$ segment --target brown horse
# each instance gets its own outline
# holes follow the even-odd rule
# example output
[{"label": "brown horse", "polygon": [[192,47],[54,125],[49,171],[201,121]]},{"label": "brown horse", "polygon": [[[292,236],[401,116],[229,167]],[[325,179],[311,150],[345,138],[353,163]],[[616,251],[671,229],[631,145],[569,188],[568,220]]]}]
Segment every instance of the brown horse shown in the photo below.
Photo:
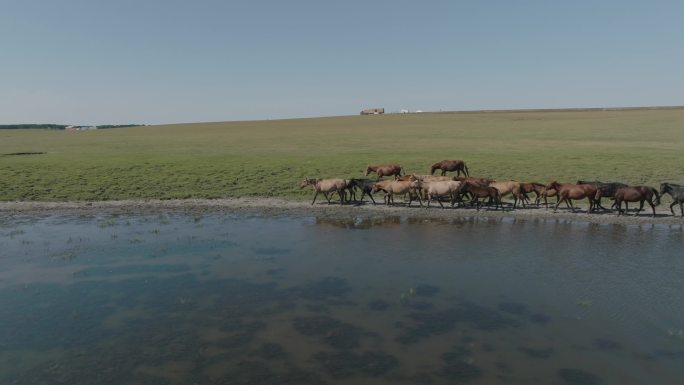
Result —
[{"label": "brown horse", "polygon": [[535,201],[537,206],[539,206],[539,201],[543,191],[545,190],[545,185],[540,183],[532,182],[526,183],[520,183],[521,192],[525,200],[529,202],[529,198],[527,194],[534,192],[535,194]]},{"label": "brown horse", "polygon": [[388,165],[368,165],[365,176],[368,176],[371,172],[375,172],[377,175],[377,180],[384,176],[388,176],[392,175],[396,178],[402,174],[403,169],[400,165],[396,164],[392,164]]},{"label": "brown horse", "polygon": [[459,194],[463,194],[467,193],[472,196],[471,205],[476,204],[477,211],[479,211],[481,205],[480,198],[489,198],[490,202],[494,202],[497,210],[500,205],[503,211],[503,205],[501,204],[501,200],[499,194],[499,190],[493,187],[484,186],[467,181],[462,183],[457,192]]},{"label": "brown horse", "polygon": [[346,196],[346,190],[349,184],[349,181],[345,179],[312,179],[306,178],[300,185],[300,189],[308,186],[312,186],[315,192],[313,200],[311,204],[315,203],[316,198],[319,193],[323,193],[329,204],[331,203],[331,199],[327,194],[337,192],[340,198],[340,204],[343,204]]},{"label": "brown horse", "polygon": [[467,177],[469,176],[469,172],[467,166],[463,160],[443,160],[437,163],[436,163],[431,166],[431,175],[434,175],[435,170],[440,169],[441,171],[441,175],[445,176],[448,171],[452,172],[455,171],[457,172],[457,176],[460,176],[462,172]]},{"label": "brown horse", "polygon": [[597,190],[596,186],[588,184],[581,185],[564,183],[564,185],[555,181],[546,186],[547,190],[552,189],[556,190],[559,198],[554,208],[553,212],[556,212],[561,202],[568,202],[573,212],[574,212],[574,207],[572,204],[572,200],[579,200],[587,198],[589,202],[589,206],[587,214],[594,210],[595,198]]},{"label": "brown horse", "polygon": [[[644,202],[648,202],[653,211],[653,217],[656,216],[655,206],[660,204],[660,196],[657,189],[647,186],[629,186],[618,189],[615,194],[615,203],[618,210],[618,215],[622,215],[623,211],[621,207],[623,201],[627,206],[627,202],[640,202],[640,207],[634,215],[637,216],[639,212],[643,210]],[[655,196],[656,200],[654,205],[653,198]]]}]

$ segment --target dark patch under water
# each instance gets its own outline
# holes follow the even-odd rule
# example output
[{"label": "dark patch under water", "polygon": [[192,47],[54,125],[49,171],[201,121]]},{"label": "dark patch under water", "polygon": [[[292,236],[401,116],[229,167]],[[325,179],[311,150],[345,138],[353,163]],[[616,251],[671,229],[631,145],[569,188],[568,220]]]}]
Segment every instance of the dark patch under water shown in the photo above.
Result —
[{"label": "dark patch under water", "polygon": [[339,226],[328,220],[216,217],[61,217],[38,219],[6,219],[0,222],[0,384],[297,384],[455,384],[554,383],[575,385],[677,383],[684,375],[684,315],[681,308],[671,305],[681,298],[684,264],[677,251],[684,238],[680,230],[669,228],[631,228],[572,224],[460,220],[431,223],[392,220],[349,220]]}]

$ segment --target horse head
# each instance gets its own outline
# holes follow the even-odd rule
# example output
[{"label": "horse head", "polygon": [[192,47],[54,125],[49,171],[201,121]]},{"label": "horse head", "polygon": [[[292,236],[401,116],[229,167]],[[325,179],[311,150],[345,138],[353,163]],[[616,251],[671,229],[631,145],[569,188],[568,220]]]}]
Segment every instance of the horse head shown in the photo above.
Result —
[{"label": "horse head", "polygon": [[317,180],[315,179],[313,179],[305,178],[300,185],[300,189],[302,189],[308,186],[311,186],[316,184]]},{"label": "horse head", "polygon": [[671,191],[672,190],[672,186],[668,183],[661,183],[660,188],[660,194],[662,195]]},{"label": "horse head", "polygon": [[441,161],[440,163],[436,163],[431,166],[431,175],[434,175],[434,173],[436,170],[441,168]]}]

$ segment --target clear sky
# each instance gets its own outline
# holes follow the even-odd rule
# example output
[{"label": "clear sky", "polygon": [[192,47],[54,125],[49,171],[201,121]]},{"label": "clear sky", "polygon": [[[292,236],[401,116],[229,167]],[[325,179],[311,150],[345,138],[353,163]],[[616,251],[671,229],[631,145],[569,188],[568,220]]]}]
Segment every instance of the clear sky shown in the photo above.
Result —
[{"label": "clear sky", "polygon": [[184,0],[0,0],[0,124],[27,123],[99,124],[188,122],[265,119],[356,114],[365,107],[384,107],[388,112],[403,109],[431,111],[446,110],[684,105],[684,1],[579,0],[499,1],[474,0],[468,1],[246,0],[242,1]]}]

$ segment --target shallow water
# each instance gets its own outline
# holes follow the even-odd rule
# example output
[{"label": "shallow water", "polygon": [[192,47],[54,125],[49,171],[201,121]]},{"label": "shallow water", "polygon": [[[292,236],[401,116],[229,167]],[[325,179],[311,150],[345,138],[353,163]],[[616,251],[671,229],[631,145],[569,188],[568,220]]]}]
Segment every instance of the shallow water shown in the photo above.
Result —
[{"label": "shallow water", "polygon": [[625,226],[499,219],[458,219],[451,221],[402,220],[398,218],[334,220],[280,217],[179,216],[127,216],[16,218],[0,221],[0,384],[541,384],[681,384],[684,378],[683,229],[679,226]]}]

